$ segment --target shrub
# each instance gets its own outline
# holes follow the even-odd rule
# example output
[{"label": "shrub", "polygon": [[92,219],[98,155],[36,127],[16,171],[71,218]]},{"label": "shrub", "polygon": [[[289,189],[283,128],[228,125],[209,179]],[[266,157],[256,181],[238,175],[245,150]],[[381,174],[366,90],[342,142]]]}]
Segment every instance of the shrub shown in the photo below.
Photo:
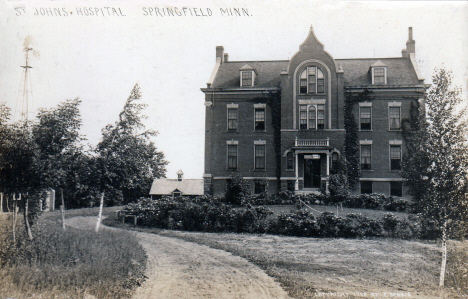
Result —
[{"label": "shrub", "polygon": [[401,212],[406,211],[408,207],[408,203],[406,199],[391,196],[387,198],[386,199],[383,205],[383,209],[387,211],[396,211]]},{"label": "shrub", "polygon": [[334,213],[328,212],[323,212],[320,217],[319,217],[317,222],[320,229],[320,236],[325,237],[338,237],[343,235],[339,233],[343,227],[343,218],[335,215]]},{"label": "shrub", "polygon": [[379,221],[363,216],[359,214],[349,214],[345,217],[349,220],[350,230],[354,236],[359,237],[373,237],[382,236],[382,227]]},{"label": "shrub", "polygon": [[226,203],[236,205],[241,205],[250,195],[250,185],[241,175],[237,175],[228,180],[226,188],[225,198],[224,199]]},{"label": "shrub", "polygon": [[327,201],[332,204],[339,202],[341,202],[350,196],[348,180],[347,176],[343,174],[333,174],[329,176],[328,185],[328,192]]},{"label": "shrub", "polygon": [[319,230],[315,216],[311,213],[307,211],[303,210],[298,211],[293,213],[283,213],[279,215],[277,220],[271,232],[272,233],[294,236],[315,237],[319,235]]}]

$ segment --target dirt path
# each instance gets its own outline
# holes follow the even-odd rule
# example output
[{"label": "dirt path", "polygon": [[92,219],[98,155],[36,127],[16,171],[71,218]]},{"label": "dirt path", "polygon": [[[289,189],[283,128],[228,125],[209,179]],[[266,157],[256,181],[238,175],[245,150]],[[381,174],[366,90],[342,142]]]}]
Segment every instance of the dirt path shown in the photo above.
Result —
[{"label": "dirt path", "polygon": [[[148,278],[143,286],[136,290],[134,298],[253,298],[257,299],[264,298],[289,298],[284,290],[270,277],[259,268],[240,257],[234,256],[230,253],[189,242],[173,238],[152,234],[136,232],[138,239],[148,254],[147,274]],[[84,217],[76,217],[66,220],[67,225],[82,228],[95,228],[96,218]],[[114,228],[103,227],[107,229],[116,229]]]}]

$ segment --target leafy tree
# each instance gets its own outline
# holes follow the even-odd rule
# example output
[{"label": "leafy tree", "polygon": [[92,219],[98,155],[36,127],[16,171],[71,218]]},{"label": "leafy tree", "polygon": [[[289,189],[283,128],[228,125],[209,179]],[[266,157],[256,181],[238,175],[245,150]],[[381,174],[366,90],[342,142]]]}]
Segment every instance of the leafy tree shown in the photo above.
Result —
[{"label": "leafy tree", "polygon": [[[31,219],[35,218],[40,211],[40,201],[30,201],[37,193],[40,187],[39,171],[38,167],[39,151],[31,133],[31,123],[26,121],[13,124],[6,124],[10,116],[9,110],[4,104],[0,104],[0,128],[1,138],[0,149],[0,192],[7,194],[16,194],[15,198],[21,198],[23,206],[25,228],[30,239],[32,239],[31,226]],[[16,207],[17,201],[15,201],[14,208],[14,217],[16,217]],[[13,225],[13,238],[15,241],[15,225]]]},{"label": "leafy tree", "polygon": [[80,182],[84,177],[79,175],[79,168],[84,165],[83,162],[85,159],[81,143],[84,139],[79,133],[82,122],[79,107],[81,101],[77,98],[60,103],[56,108],[40,110],[37,116],[38,122],[33,128],[33,132],[34,140],[38,147],[40,155],[41,184],[43,188],[51,188],[55,189],[60,188],[65,189],[65,195],[73,197],[68,200],[73,202],[77,187],[81,185]]},{"label": "leafy tree", "polygon": [[119,115],[119,119],[112,125],[107,125],[102,131],[102,139],[96,148],[97,156],[93,162],[94,168],[97,175],[96,181],[100,189],[106,193],[106,197],[109,203],[114,204],[133,201],[142,196],[147,196],[153,179],[165,176],[165,166],[167,163],[164,159],[164,154],[158,151],[151,138],[157,135],[157,131],[147,130],[141,120],[147,117],[141,114],[146,105],[138,102],[141,96],[138,84],[136,84],[126,102],[122,112]]},{"label": "leafy tree", "polygon": [[[421,213],[424,219],[434,222],[440,229],[444,248],[446,237],[466,236],[466,222],[468,218],[468,203],[465,199],[465,190],[468,174],[468,150],[466,136],[468,126],[466,118],[466,108],[461,109],[460,88],[452,86],[452,74],[444,69],[438,69],[433,77],[433,83],[426,94],[425,100],[427,111],[427,119],[422,108],[416,105],[412,110],[412,119],[405,122],[405,136],[408,152],[404,159],[402,174],[415,203],[415,212]],[[443,285],[443,276],[445,269],[441,273],[441,285]],[[445,264],[443,259],[443,269]]]}]

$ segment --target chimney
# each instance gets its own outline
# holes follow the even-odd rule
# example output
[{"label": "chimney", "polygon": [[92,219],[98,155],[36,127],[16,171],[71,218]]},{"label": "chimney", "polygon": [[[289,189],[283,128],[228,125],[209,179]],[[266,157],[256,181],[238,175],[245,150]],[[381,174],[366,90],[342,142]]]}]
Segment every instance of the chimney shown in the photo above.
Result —
[{"label": "chimney", "polygon": [[224,62],[228,62],[229,61],[229,57],[228,53],[224,53]]},{"label": "chimney", "polygon": [[224,47],[222,46],[217,46],[216,49],[216,58],[221,58],[221,64],[223,63]]},{"label": "chimney", "polygon": [[408,57],[411,53],[415,54],[415,41],[413,39],[413,34],[412,27],[409,27],[409,37],[407,42],[406,43],[406,50]]}]

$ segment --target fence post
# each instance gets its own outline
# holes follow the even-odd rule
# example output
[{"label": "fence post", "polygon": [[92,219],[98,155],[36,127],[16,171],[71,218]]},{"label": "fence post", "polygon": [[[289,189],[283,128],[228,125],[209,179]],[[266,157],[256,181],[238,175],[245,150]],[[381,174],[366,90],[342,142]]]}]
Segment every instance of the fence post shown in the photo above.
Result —
[{"label": "fence post", "polygon": [[64,207],[63,205],[60,205],[61,216],[61,220],[63,229],[64,230],[66,229],[65,222]]},{"label": "fence post", "polygon": [[104,192],[103,192],[101,197],[100,204],[98,220],[97,219],[96,227],[95,231],[98,232],[101,220],[103,207]]}]

